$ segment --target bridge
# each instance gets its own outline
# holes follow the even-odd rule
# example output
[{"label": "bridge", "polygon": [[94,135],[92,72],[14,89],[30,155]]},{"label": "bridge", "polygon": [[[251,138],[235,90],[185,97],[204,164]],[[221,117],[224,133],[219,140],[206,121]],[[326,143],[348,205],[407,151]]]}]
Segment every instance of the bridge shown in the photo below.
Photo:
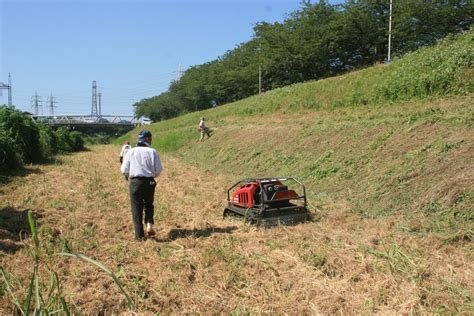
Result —
[{"label": "bridge", "polygon": [[38,123],[41,123],[55,127],[66,127],[74,129],[77,127],[99,127],[122,128],[132,129],[137,126],[145,124],[150,124],[148,120],[143,120],[137,119],[133,116],[121,115],[32,115],[33,120]]}]

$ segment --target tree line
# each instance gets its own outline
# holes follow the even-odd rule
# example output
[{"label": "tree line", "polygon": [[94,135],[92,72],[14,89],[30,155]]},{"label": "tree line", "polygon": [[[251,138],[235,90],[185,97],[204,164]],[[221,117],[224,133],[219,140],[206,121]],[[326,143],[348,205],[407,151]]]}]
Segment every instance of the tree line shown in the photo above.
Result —
[{"label": "tree line", "polygon": [[[259,66],[262,72],[262,90],[266,91],[299,82],[325,78],[386,61],[388,48],[389,0],[348,0],[344,4],[332,5],[322,0],[316,3],[302,1],[299,9],[289,14],[283,22],[270,23],[260,22],[255,25],[253,37],[247,42],[242,43],[215,60],[188,68],[180,79],[172,82],[167,91],[159,95],[144,99],[134,104],[134,112],[137,117],[144,115],[156,121],[167,119],[183,114],[246,98],[259,92]],[[447,35],[469,29],[474,19],[474,0],[405,0],[393,1],[392,16],[392,56],[396,57],[415,50],[422,46],[430,45]]]},{"label": "tree line", "polygon": [[0,108],[0,171],[6,171],[20,168],[29,163],[41,163],[49,160],[59,153],[65,153],[84,150],[84,140],[80,133],[76,131],[70,131],[64,128],[59,128],[55,130],[48,126],[43,124],[36,124],[29,115],[14,108],[3,105]]}]

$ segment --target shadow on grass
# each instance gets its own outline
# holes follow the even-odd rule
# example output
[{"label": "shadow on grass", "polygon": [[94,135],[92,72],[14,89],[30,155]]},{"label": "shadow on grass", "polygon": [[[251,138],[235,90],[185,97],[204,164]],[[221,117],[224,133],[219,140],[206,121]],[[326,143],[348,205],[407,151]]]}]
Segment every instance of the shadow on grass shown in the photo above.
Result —
[{"label": "shadow on grass", "polygon": [[23,168],[14,170],[4,171],[0,172],[0,185],[9,183],[13,178],[19,177],[23,177],[27,176],[31,174],[40,174],[44,173],[37,167],[25,167]]},{"label": "shadow on grass", "polygon": [[[0,210],[0,251],[11,253],[15,252],[21,248],[23,244],[19,244],[18,242],[30,236],[30,231],[28,221],[28,209],[22,210],[18,210],[14,208],[9,207],[5,207]],[[37,212],[33,210],[33,216],[36,220],[42,216]]]},{"label": "shadow on grass", "polygon": [[203,229],[171,229],[168,233],[167,238],[163,239],[152,238],[156,241],[161,242],[167,242],[175,240],[179,238],[185,238],[190,237],[195,238],[208,237],[216,233],[221,233],[230,234],[239,227],[236,226],[230,226],[226,227],[210,227]]}]

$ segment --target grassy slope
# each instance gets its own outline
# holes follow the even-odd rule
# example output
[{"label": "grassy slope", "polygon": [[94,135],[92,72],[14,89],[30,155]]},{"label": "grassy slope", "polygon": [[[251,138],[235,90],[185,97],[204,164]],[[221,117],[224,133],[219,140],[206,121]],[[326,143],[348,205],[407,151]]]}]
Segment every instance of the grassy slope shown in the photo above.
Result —
[{"label": "grassy slope", "polygon": [[[247,177],[282,175],[293,175],[304,181],[309,188],[312,204],[319,206],[335,201],[349,201],[353,211],[362,215],[372,217],[402,212],[409,217],[429,217],[421,225],[408,229],[423,232],[442,233],[447,240],[470,240],[473,234],[472,221],[474,205],[474,174],[472,169],[473,151],[473,76],[474,50],[471,46],[474,36],[473,30],[455,39],[448,39],[436,47],[423,49],[388,66],[381,65],[334,78],[290,86],[214,109],[187,115],[149,127],[155,135],[155,145],[160,152],[171,152],[185,161],[217,173],[232,175],[235,179]],[[203,143],[198,143],[197,123],[203,114],[215,130],[214,137]],[[121,138],[133,138],[130,134]]]}]

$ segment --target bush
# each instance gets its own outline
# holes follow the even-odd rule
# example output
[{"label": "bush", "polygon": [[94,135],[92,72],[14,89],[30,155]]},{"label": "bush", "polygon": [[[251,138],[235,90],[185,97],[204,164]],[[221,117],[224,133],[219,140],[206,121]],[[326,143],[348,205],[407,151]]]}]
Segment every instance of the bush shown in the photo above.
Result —
[{"label": "bush", "polygon": [[2,130],[5,136],[9,138],[13,143],[14,148],[13,149],[16,154],[20,157],[21,163],[30,163],[39,162],[42,160],[42,156],[39,138],[40,140],[39,130],[37,126],[29,116],[13,108],[14,107],[0,106],[0,130]]},{"label": "bush", "polygon": [[86,144],[94,145],[99,144],[109,144],[111,141],[111,136],[106,134],[107,133],[98,133],[94,135],[83,135],[83,138]]},{"label": "bush", "polygon": [[49,126],[41,124],[42,125],[38,125],[40,134],[40,139],[39,139],[42,156],[43,160],[48,160],[52,158],[57,152],[57,139],[56,135],[52,129]]},{"label": "bush", "polygon": [[14,143],[8,134],[6,130],[0,128],[0,169],[3,170],[14,169],[18,168],[22,166],[21,157],[17,153],[15,149]]},{"label": "bush", "polygon": [[71,132],[66,129],[61,127],[56,130],[55,133],[57,140],[57,149],[58,153],[65,153],[79,151],[84,149],[85,142],[80,132],[74,131]]},{"label": "bush", "polygon": [[70,142],[70,146],[72,150],[73,151],[77,151],[84,150],[84,140],[82,137],[81,133],[80,133],[76,131],[72,131],[74,132],[70,132],[69,136]]},{"label": "bush", "polygon": [[55,132],[55,134],[57,138],[57,152],[60,153],[67,153],[72,151],[72,149],[70,135],[69,131],[67,129],[60,127],[62,128],[58,128]]}]

